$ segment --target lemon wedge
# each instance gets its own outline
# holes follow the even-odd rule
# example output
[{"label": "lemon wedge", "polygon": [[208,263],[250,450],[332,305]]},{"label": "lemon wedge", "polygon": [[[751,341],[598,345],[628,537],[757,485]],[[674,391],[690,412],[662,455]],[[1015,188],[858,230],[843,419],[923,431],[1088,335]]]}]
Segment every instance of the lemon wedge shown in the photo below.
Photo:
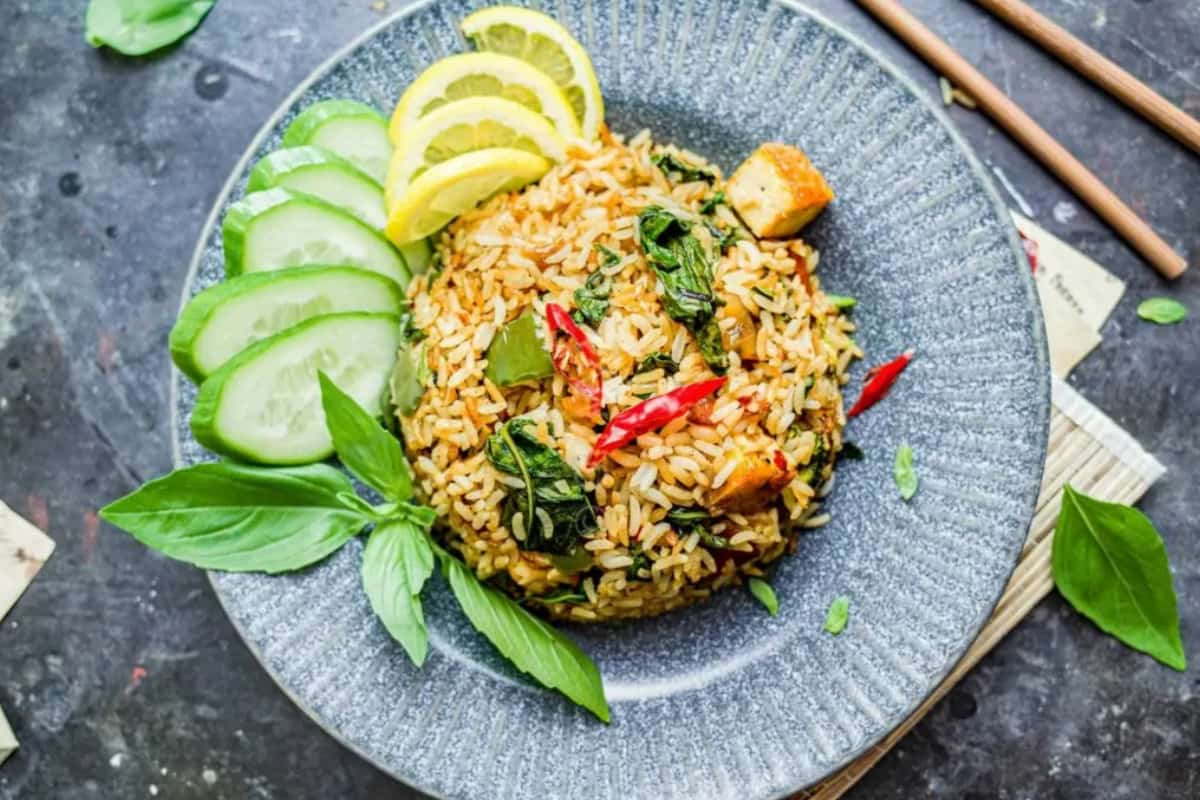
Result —
[{"label": "lemon wedge", "polygon": [[498,53],[478,52],[455,55],[441,59],[430,66],[410,85],[398,102],[389,125],[389,137],[394,144],[424,115],[448,103],[474,96],[497,96],[517,103],[546,117],[563,137],[572,138],[581,136],[580,127],[565,93],[548,75],[520,59]]},{"label": "lemon wedge", "polygon": [[508,6],[498,6],[479,10],[466,17],[461,24],[464,35],[481,51],[500,53],[521,59],[548,75],[562,89],[571,105],[585,139],[594,139],[604,118],[603,98],[591,61],[583,47],[564,27],[547,15],[527,9]]},{"label": "lemon wedge", "polygon": [[440,163],[469,152],[491,148],[508,148],[520,150],[557,162],[565,159],[567,142],[546,118],[515,102],[498,97],[478,96],[455,101],[434,109],[403,131],[391,159],[385,187],[385,205],[390,211],[400,201],[411,183],[425,171]]},{"label": "lemon wedge", "polygon": [[390,213],[385,232],[393,243],[401,245],[421,239],[434,233],[452,220],[497,193],[515,190],[538,179],[550,169],[551,161],[526,150],[502,147],[467,152],[436,164],[417,177],[402,195]]}]

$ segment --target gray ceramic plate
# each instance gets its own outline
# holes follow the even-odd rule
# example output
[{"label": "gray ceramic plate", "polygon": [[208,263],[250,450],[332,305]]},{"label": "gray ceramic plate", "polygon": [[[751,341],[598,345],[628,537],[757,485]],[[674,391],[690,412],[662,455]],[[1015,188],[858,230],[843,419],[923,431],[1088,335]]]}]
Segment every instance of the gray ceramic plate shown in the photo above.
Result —
[{"label": "gray ceramic plate", "polygon": [[[778,139],[802,145],[838,191],[838,201],[804,234],[821,249],[824,286],[858,297],[859,340],[874,364],[913,346],[919,353],[890,398],[848,426],[867,459],[841,465],[829,526],[804,538],[775,574],[781,613],[772,619],[744,592],[728,591],[706,605],[636,624],[571,629],[602,670],[615,721],[607,727],[558,697],[518,678],[465,623],[441,584],[427,602],[433,649],[424,670],[416,671],[371,614],[358,580],[359,542],[303,574],[281,577],[213,574],[212,581],[231,619],[272,676],[321,726],[382,769],[429,794],[458,798],[775,798],[822,779],[879,740],[916,707],[961,656],[998,600],[1025,535],[1042,473],[1049,406],[1047,355],[1036,294],[1013,228],[981,168],[941,114],[876,54],[820,17],[790,4],[720,0],[599,2],[568,0],[551,9],[582,40],[595,61],[613,129],[628,134],[644,128],[732,167],[762,140]],[[279,144],[280,133],[297,110],[319,99],[351,96],[387,110],[422,67],[464,47],[455,24],[477,4],[450,0],[417,5],[368,33],[317,71],[278,111],[237,166],[199,245],[187,292],[195,292],[221,278],[220,215],[242,192],[249,164]],[[892,485],[891,461],[900,442],[912,443],[922,484],[916,499],[903,504]],[[185,427],[195,394],[175,374],[178,462],[205,458]],[[853,598],[850,624],[839,638],[821,632],[826,607],[842,593]],[[854,399],[864,365],[859,364],[848,392]]]}]

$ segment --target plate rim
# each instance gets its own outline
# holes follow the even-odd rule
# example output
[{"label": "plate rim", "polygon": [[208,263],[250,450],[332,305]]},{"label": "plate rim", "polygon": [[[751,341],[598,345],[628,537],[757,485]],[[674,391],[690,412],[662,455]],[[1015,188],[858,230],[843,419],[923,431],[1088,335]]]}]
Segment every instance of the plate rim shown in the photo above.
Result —
[{"label": "plate rim", "polygon": [[[1051,411],[1051,379],[1044,317],[1032,274],[1022,268],[1026,258],[1015,226],[1010,221],[1008,208],[978,156],[942,107],[938,106],[908,74],[875,47],[824,14],[796,0],[760,0],[766,5],[777,5],[795,14],[806,16],[855,47],[912,94],[915,99],[940,124],[984,190],[1005,231],[1018,280],[1026,293],[1032,315],[1031,333],[1042,378],[1037,426],[1041,455],[1037,478],[1024,501],[1030,521],[1035,513],[1047,457]],[[198,237],[180,291],[179,310],[187,304],[208,243],[226,205],[258,149],[301,97],[353,52],[399,21],[443,1],[439,0],[416,0],[369,26],[321,61],[281,100],[247,144],[215,197]],[[291,690],[226,606],[226,598],[214,582],[214,571],[205,570],[206,578],[225,616],[260,667],[291,702],[325,734],[381,772],[430,797],[443,800],[450,798],[411,776],[383,764],[346,737]],[[932,697],[968,651],[997,606],[1016,566],[1025,541],[1021,538],[1010,550],[1011,566],[1005,572],[1005,578],[973,624],[974,636],[964,644],[961,654],[936,675],[932,686],[905,712],[889,720],[884,730],[848,753],[819,778],[793,785],[774,798],[780,800],[816,785],[843,770],[879,744]],[[179,432],[179,380],[185,377],[168,358],[168,412],[172,468],[184,467]]]}]

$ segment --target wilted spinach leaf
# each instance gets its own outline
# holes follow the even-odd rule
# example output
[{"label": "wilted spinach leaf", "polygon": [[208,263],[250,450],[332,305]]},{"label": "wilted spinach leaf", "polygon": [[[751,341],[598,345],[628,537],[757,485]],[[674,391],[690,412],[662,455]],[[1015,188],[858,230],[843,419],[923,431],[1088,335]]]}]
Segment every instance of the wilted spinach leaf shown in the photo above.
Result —
[{"label": "wilted spinach leaf", "polygon": [[[516,513],[522,513],[525,533],[524,549],[564,554],[572,550],[579,538],[597,529],[598,520],[581,478],[554,449],[540,442],[532,431],[533,422],[526,418],[516,418],[506,423],[488,439],[485,449],[488,458],[498,470],[520,477],[525,485],[524,490],[509,493],[504,510],[504,518],[507,525]],[[551,524],[546,526],[546,516]]]},{"label": "wilted spinach leaf", "polygon": [[709,527],[715,519],[704,509],[696,507],[673,507],[666,516],[667,521],[680,532],[686,534],[697,533],[702,544],[710,550],[728,549],[731,545],[727,537],[712,533]]},{"label": "wilted spinach leaf", "polygon": [[635,370],[635,374],[646,372],[656,369],[663,369],[666,375],[673,375],[678,372],[679,366],[669,355],[660,351],[656,351],[648,355],[640,361]]},{"label": "wilted spinach leaf", "polygon": [[720,332],[715,319],[715,310],[720,303],[712,289],[712,267],[700,243],[691,233],[689,224],[660,207],[652,206],[640,212],[638,224],[640,242],[648,261],[662,284],[661,298],[668,316],[689,328],[695,335],[705,362],[717,372],[728,368],[728,357],[724,350]]},{"label": "wilted spinach leaf", "polygon": [[710,215],[714,213],[717,206],[726,203],[726,198],[723,191],[717,191],[702,202],[699,208],[700,213],[706,215]]}]

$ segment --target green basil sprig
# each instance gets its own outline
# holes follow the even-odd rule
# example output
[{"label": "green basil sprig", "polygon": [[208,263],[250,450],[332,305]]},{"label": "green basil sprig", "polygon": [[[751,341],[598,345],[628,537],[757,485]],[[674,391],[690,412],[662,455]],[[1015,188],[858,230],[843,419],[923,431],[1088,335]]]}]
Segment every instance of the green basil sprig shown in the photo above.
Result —
[{"label": "green basil sprig", "polygon": [[224,462],[186,467],[149,483],[101,510],[101,516],[155,550],[201,567],[226,571],[278,573],[306,568],[331,554],[370,525],[374,525],[363,552],[362,580],[371,608],[418,668],[428,655],[428,636],[420,596],[438,560],[467,619],[519,669],[582,706],[607,723],[611,717],[596,665],[566,636],[530,614],[509,597],[481,583],[469,567],[434,543],[429,533],[437,514],[431,509],[411,502],[412,476],[399,445],[368,412],[321,374],[322,404],[335,449],[344,466],[386,498],[383,504],[373,505],[357,495],[345,473],[324,464],[269,469]]},{"label": "green basil sprig", "polygon": [[1174,324],[1183,321],[1188,315],[1188,308],[1175,299],[1166,297],[1154,297],[1142,301],[1137,308],[1138,316],[1143,319],[1161,325]]},{"label": "green basil sprig", "polygon": [[87,8],[85,38],[94,47],[105,45],[127,55],[144,55],[180,40],[195,29],[215,4],[215,0],[91,0]]},{"label": "green basil sprig", "polygon": [[1062,509],[1056,525],[1051,557],[1053,577],[1057,588],[1073,607],[1103,630],[1128,645],[1179,671],[1186,669],[1186,658],[1181,640],[1178,612],[1165,545],[1152,524],[1141,512],[1130,507],[1096,500],[1067,486],[1063,490]]}]

